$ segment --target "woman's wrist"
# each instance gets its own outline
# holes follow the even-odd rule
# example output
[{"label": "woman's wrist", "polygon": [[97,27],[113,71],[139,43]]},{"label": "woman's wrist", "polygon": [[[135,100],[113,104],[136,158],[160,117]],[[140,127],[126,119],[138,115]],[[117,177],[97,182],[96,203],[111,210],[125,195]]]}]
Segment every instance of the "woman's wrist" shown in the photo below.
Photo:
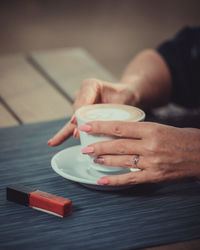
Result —
[{"label": "woman's wrist", "polygon": [[121,83],[127,84],[127,88],[131,91],[136,100],[137,105],[144,108],[152,108],[158,106],[164,105],[170,100],[172,83],[171,82],[171,75],[167,65],[164,60],[156,51],[152,50],[145,50],[137,55],[131,62],[127,67],[121,79]]},{"label": "woman's wrist", "polygon": [[142,90],[144,83],[142,82],[146,80],[145,79],[143,76],[135,74],[133,75],[127,76],[126,79],[123,80],[123,82],[119,82],[125,87],[123,88],[124,96],[126,96],[126,104],[143,108],[143,96],[144,98],[143,90]]}]

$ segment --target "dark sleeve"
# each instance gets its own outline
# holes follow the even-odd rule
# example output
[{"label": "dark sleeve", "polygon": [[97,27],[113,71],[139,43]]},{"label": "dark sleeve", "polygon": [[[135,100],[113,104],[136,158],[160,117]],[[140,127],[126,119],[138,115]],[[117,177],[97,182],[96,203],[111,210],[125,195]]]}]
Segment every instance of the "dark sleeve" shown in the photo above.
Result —
[{"label": "dark sleeve", "polygon": [[171,73],[173,85],[172,96],[172,101],[180,105],[191,108],[200,107],[200,27],[193,27],[195,28],[186,27],[179,32],[174,38],[165,42],[158,47],[157,50],[165,60],[168,66]]}]

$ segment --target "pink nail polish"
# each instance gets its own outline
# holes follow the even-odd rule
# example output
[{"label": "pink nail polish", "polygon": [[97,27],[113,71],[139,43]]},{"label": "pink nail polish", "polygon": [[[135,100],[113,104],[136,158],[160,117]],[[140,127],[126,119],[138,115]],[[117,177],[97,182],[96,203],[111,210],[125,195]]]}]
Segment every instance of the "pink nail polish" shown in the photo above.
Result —
[{"label": "pink nail polish", "polygon": [[79,133],[77,128],[76,127],[75,135],[76,139],[78,137]]},{"label": "pink nail polish", "polygon": [[79,133],[77,128],[76,127],[75,138],[79,138]]},{"label": "pink nail polish", "polygon": [[80,125],[79,128],[80,131],[89,132],[90,132],[92,128],[91,125],[85,124],[84,125]]},{"label": "pink nail polish", "polygon": [[71,123],[74,123],[76,119],[75,115],[73,115],[71,119]]},{"label": "pink nail polish", "polygon": [[51,146],[51,138],[47,143],[48,146]]},{"label": "pink nail polish", "polygon": [[94,161],[95,163],[103,165],[104,163],[104,158],[98,157],[94,159]]},{"label": "pink nail polish", "polygon": [[110,182],[106,179],[99,179],[97,183],[103,185],[108,185],[109,183]]},{"label": "pink nail polish", "polygon": [[73,137],[75,137],[76,139],[77,135],[77,131],[78,133],[77,128],[75,128],[73,132]]},{"label": "pink nail polish", "polygon": [[85,154],[93,153],[94,151],[94,147],[89,146],[87,147],[82,149],[82,153]]}]

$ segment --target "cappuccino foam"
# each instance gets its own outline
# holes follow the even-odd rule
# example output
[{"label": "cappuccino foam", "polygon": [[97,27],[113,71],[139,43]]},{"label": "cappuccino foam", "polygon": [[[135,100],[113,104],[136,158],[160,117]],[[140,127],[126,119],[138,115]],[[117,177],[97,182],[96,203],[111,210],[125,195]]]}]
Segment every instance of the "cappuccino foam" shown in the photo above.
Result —
[{"label": "cappuccino foam", "polygon": [[110,121],[114,120],[123,121],[136,121],[140,120],[145,117],[144,116],[144,112],[141,110],[135,107],[126,105],[116,104],[95,104],[91,105],[85,106],[79,109],[76,114],[81,118],[82,118],[89,121],[99,120],[100,121]]}]

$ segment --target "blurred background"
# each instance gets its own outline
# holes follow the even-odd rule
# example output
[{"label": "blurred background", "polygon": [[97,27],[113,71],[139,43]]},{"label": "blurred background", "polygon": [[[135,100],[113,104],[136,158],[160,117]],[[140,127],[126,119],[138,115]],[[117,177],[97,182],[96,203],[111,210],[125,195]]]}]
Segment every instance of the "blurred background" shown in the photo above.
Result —
[{"label": "blurred background", "polygon": [[0,2],[0,54],[25,53],[32,50],[38,50],[68,47],[82,47],[86,49],[109,70],[116,76],[120,76],[125,66],[134,55],[139,51],[147,47],[154,48],[164,40],[173,36],[182,27],[188,25],[192,26],[200,24],[200,1],[196,0],[176,0],[166,1],[152,0],[150,1],[138,0],[61,0],[57,1],[53,0],[6,0]]}]

